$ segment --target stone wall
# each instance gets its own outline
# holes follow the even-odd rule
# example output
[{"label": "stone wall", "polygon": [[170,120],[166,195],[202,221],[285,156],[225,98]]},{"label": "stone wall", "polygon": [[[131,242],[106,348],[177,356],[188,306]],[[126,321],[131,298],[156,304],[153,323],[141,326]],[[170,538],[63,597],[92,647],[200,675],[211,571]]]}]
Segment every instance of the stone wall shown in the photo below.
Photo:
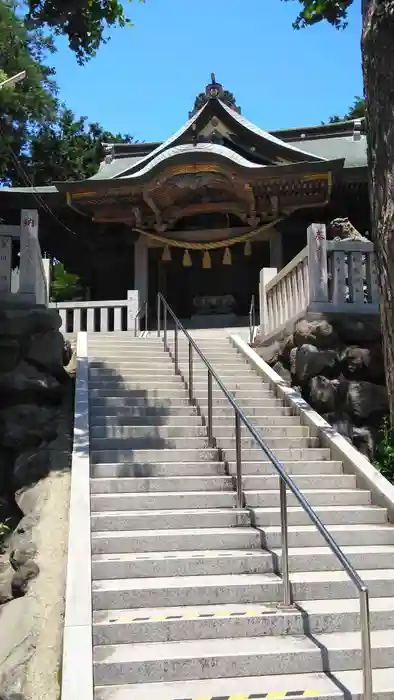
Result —
[{"label": "stone wall", "polygon": [[378,317],[353,317],[338,314],[313,320],[304,319],[298,322],[292,332],[289,328],[280,338],[267,346],[262,339],[256,338],[255,348],[262,358],[291,385],[298,388],[304,399],[343,435],[349,439],[368,459],[373,459],[379,430],[388,408],[384,371],[380,326]]},{"label": "stone wall", "polygon": [[[29,595],[40,568],[40,559],[45,560],[41,520],[56,489],[55,478],[69,473],[72,443],[73,397],[73,381],[63,367],[71,360],[71,350],[65,344],[59,329],[61,321],[57,312],[41,307],[0,307],[0,625],[2,632],[0,639],[0,698],[24,697],[29,662],[36,653],[40,616],[40,594]],[[57,523],[46,522],[46,529],[57,533]],[[58,518],[67,519],[59,512],[66,507],[64,503],[59,506]],[[38,576],[38,589],[42,582]],[[67,502],[68,495],[61,497]],[[55,565],[60,568],[58,560]]]}]

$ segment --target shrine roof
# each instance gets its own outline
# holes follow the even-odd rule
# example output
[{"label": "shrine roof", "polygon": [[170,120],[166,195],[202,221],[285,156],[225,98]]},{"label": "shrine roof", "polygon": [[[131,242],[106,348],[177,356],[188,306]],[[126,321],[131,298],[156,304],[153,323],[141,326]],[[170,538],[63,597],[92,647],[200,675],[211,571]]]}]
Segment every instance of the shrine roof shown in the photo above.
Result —
[{"label": "shrine roof", "polygon": [[[300,127],[267,132],[257,127],[219,100],[210,100],[178,132],[163,143],[158,142],[131,144],[106,144],[111,151],[111,156],[107,158],[107,162],[103,162],[97,174],[93,176],[92,180],[102,180],[123,178],[128,172],[132,173],[149,161],[179,142],[196,142],[196,127],[203,131],[202,121],[206,123],[212,120],[212,112],[216,116],[225,113],[227,124],[232,121],[242,133],[243,137],[253,139],[263,151],[268,149],[272,155],[275,150],[280,159],[285,160],[290,159],[295,162],[344,159],[344,168],[365,168],[367,164],[367,150],[364,120],[353,120],[309,127]],[[244,147],[246,159],[253,161],[253,154]],[[209,119],[201,119],[204,112]],[[234,147],[239,144],[235,140]]]}]

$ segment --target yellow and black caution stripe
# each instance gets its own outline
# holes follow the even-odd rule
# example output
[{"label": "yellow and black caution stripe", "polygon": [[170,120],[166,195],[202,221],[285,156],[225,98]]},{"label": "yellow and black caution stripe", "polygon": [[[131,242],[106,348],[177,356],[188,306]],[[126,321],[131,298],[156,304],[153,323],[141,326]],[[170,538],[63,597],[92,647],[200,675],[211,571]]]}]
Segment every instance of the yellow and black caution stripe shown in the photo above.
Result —
[{"label": "yellow and black caution stripe", "polygon": [[283,699],[287,698],[290,700],[293,698],[310,697],[319,695],[319,691],[313,690],[294,690],[292,691],[279,692],[273,691],[262,693],[241,695],[221,696],[210,696],[194,698],[181,698],[176,700],[258,700]]},{"label": "yellow and black caution stripe", "polygon": [[265,615],[271,614],[272,610],[268,609],[262,610],[234,611],[228,611],[213,613],[191,613],[184,615],[167,615],[163,616],[159,615],[155,615],[148,617],[139,616],[125,619],[123,618],[111,618],[108,623],[113,623],[120,622],[128,624],[129,623],[134,623],[160,621],[175,621],[188,620],[211,619],[239,617],[261,617]]}]

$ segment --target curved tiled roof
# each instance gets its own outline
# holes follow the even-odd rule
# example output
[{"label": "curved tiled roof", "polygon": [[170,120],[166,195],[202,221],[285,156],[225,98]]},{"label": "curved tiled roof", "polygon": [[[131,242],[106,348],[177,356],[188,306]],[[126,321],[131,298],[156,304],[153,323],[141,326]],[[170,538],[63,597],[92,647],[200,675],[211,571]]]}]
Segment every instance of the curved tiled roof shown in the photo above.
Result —
[{"label": "curved tiled roof", "polygon": [[222,108],[230,115],[232,119],[239,123],[243,127],[260,138],[269,141],[274,144],[283,149],[284,148],[292,152],[296,155],[301,156],[300,160],[307,158],[314,160],[325,160],[317,155],[304,150],[280,139],[266,131],[258,127],[249,121],[243,116],[230,108],[223,102],[219,101]]}]

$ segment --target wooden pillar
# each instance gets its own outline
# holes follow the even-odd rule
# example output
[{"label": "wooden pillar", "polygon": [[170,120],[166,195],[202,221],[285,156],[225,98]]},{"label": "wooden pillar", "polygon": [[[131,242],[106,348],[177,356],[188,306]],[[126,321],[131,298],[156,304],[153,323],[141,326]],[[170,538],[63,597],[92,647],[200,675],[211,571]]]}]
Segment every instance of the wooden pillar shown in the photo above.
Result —
[{"label": "wooden pillar", "polygon": [[270,266],[277,269],[279,272],[283,266],[282,231],[273,228],[270,234]]},{"label": "wooden pillar", "polygon": [[140,235],[140,236],[134,245],[135,254],[134,255],[134,288],[138,290],[139,298],[139,305],[141,306],[144,302],[148,300],[148,248],[145,236]]}]

